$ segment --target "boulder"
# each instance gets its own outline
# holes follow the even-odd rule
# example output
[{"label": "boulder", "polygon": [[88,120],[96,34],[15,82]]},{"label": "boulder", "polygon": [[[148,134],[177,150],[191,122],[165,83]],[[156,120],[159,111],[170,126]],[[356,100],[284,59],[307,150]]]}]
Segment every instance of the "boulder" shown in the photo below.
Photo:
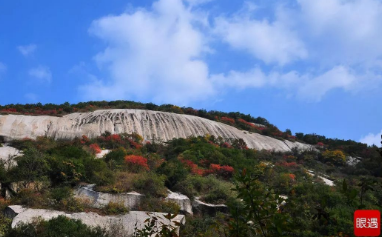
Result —
[{"label": "boulder", "polygon": [[[96,227],[99,226],[108,230],[112,231],[116,228],[120,228],[122,233],[127,236],[131,236],[134,232],[135,227],[142,229],[146,223],[145,222],[148,218],[153,217],[158,218],[157,227],[161,228],[163,224],[172,226],[177,228],[177,232],[179,235],[179,228],[165,218],[166,213],[158,213],[156,212],[150,213],[138,211],[131,211],[127,214],[115,216],[102,216],[96,213],[91,212],[85,213],[86,212],[76,213],[66,213],[61,211],[41,209],[29,209],[16,205],[7,207],[7,213],[13,213],[13,220],[11,226],[13,228],[22,223],[30,223],[37,218],[40,218],[44,220],[48,220],[60,216],[66,216],[67,218],[81,220],[85,224],[92,227]],[[185,215],[177,215],[172,221],[175,221],[185,225]]]}]

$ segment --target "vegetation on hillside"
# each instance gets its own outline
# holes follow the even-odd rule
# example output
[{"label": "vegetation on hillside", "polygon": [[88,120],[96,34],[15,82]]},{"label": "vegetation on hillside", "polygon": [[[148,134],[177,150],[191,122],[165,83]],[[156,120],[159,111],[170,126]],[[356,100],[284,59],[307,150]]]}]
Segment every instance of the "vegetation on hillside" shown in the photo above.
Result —
[{"label": "vegetation on hillside", "polygon": [[[146,195],[149,201],[141,203],[137,210],[177,213],[180,209],[175,204],[162,200],[167,194],[167,189],[185,194],[192,199],[198,197],[205,202],[228,205],[231,213],[212,216],[198,214],[187,218],[186,225],[181,227],[181,236],[352,236],[352,215],[355,209],[381,209],[382,201],[382,158],[375,147],[364,147],[362,151],[363,159],[354,167],[346,164],[344,158],[352,153],[347,149],[331,149],[327,145],[314,150],[300,151],[296,150],[286,153],[248,149],[243,141],[229,141],[211,136],[182,139],[174,139],[164,144],[154,141],[146,142],[137,134],[114,134],[106,133],[92,140],[85,136],[69,141],[57,141],[44,137],[39,137],[35,140],[27,139],[12,142],[10,145],[23,151],[23,156],[15,158],[17,165],[7,170],[3,165],[0,170],[0,179],[4,192],[11,184],[18,183],[21,189],[16,193],[10,193],[11,199],[0,199],[2,208],[14,203],[34,208],[44,208],[60,210],[68,212],[91,211],[104,215],[123,213],[129,211],[119,205],[111,203],[103,209],[96,209],[87,203],[75,198],[72,193],[72,189],[83,183],[95,183],[97,191],[116,193],[136,191]],[[8,236],[44,236],[48,233],[55,233],[56,219],[26,225],[13,230],[9,229],[9,220],[1,216],[0,229]],[[78,221],[62,220],[63,229],[71,233],[72,228],[81,228],[84,234],[93,233],[97,236],[108,236],[103,230],[85,228]],[[306,169],[310,169],[335,181],[336,186],[331,187],[324,184],[320,177],[309,174]],[[95,155],[100,149],[108,149],[112,150],[102,159],[96,159]],[[285,195],[289,199],[283,200],[279,195]]]},{"label": "vegetation on hillside", "polygon": [[[302,236],[352,236],[353,214],[356,209],[382,209],[382,150],[349,140],[330,139],[316,134],[296,133],[294,137],[289,129],[282,133],[266,120],[239,113],[229,113],[181,108],[176,106],[147,104],[126,101],[102,102],[72,104],[66,103],[61,105],[45,104],[0,106],[1,113],[40,115],[45,114],[60,116],[68,113],[92,111],[99,109],[146,109],[194,115],[221,122],[243,129],[282,139],[294,140],[311,144],[315,149],[302,151],[296,149],[285,153],[263,150],[248,149],[244,141],[211,136],[180,138],[163,143],[154,140],[145,142],[139,134],[112,134],[107,132],[93,139],[84,136],[71,140],[55,140],[45,137],[39,137],[34,140],[26,138],[14,141],[9,145],[22,150],[22,156],[11,159],[18,165],[13,166],[0,161],[0,178],[1,186],[0,211],[13,204],[23,205],[32,208],[42,208],[73,212],[91,211],[103,215],[126,214],[129,210],[119,203],[110,203],[102,208],[95,208],[88,202],[73,196],[73,190],[82,184],[96,184],[95,190],[100,192],[119,193],[135,191],[147,196],[134,210],[179,213],[180,208],[177,204],[165,200],[169,190],[187,195],[191,199],[198,198],[204,202],[228,205],[229,213],[218,213],[211,215],[200,213],[186,217],[186,225],[181,227],[181,236]],[[11,229],[9,219],[0,214],[0,235],[9,236],[76,236],[77,231],[83,236],[122,236],[99,228],[91,228],[77,221],[60,217],[47,221],[40,220]],[[148,236],[153,233],[152,224],[156,220],[150,219],[143,231],[136,230],[135,236]],[[175,236],[174,228],[167,226],[158,236]],[[362,157],[357,164],[349,165],[346,161],[349,156]],[[334,181],[335,186],[328,186],[322,181],[323,176]],[[105,149],[111,151],[101,159],[95,157]]]}]

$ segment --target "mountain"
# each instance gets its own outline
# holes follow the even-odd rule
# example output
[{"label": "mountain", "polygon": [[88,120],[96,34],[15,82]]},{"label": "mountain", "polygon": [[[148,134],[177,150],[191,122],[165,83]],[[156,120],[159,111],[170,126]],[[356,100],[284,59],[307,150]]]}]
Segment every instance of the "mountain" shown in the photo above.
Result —
[{"label": "mountain", "polygon": [[229,125],[203,118],[191,115],[136,109],[111,109],[109,110],[97,110],[93,112],[77,113],[72,113],[62,117],[48,116],[8,115],[0,115],[0,134],[5,140],[20,139],[27,137],[32,138],[39,136],[47,136],[58,140],[63,139],[71,139],[85,135],[90,138],[94,138],[106,132],[114,134],[127,133],[136,133],[142,136],[146,140],[157,139],[161,141],[168,141],[174,138],[183,138],[201,136],[208,134],[217,137],[221,137],[226,140],[233,139],[243,139],[249,148],[271,150],[286,152],[296,147],[302,150],[309,149],[313,146],[297,142],[293,142],[286,140],[277,139],[259,134],[239,129]]}]

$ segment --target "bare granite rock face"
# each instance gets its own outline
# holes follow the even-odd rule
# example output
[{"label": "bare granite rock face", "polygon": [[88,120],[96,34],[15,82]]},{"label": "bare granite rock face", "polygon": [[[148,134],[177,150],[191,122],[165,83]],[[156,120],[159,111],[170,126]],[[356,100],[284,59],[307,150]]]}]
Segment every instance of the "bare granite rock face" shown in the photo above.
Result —
[{"label": "bare granite rock face", "polygon": [[12,167],[17,164],[13,158],[17,157],[22,155],[22,152],[15,148],[11,147],[6,144],[2,144],[2,145],[0,148],[0,160],[4,162],[6,170]]},{"label": "bare granite rock face", "polygon": [[186,196],[185,195],[168,190],[169,192],[168,196],[164,199],[177,203],[179,206],[181,211],[188,214],[193,215],[192,205],[190,199]]},{"label": "bare granite rock face", "polygon": [[228,209],[227,205],[221,204],[214,204],[206,203],[200,200],[199,197],[196,197],[192,204],[194,209],[195,214],[196,213],[200,213],[207,214],[211,216],[215,216],[217,212],[228,213]]},{"label": "bare granite rock face", "polygon": [[74,193],[75,197],[79,198],[88,199],[93,207],[97,208],[101,208],[105,206],[111,202],[116,203],[121,203],[130,210],[136,208],[140,203],[144,195],[134,192],[116,194],[99,192],[93,190],[95,184],[84,186],[77,188]]},{"label": "bare granite rock face", "polygon": [[[10,206],[4,212],[8,217],[13,218],[11,226],[13,228],[22,223],[30,223],[37,218],[41,218],[44,220],[49,220],[61,216],[65,216],[71,219],[81,220],[85,224],[92,227],[96,227],[99,226],[108,230],[115,228],[121,228],[123,233],[127,236],[131,236],[133,234],[136,223],[138,229],[142,229],[145,224],[145,220],[151,216],[149,216],[147,212],[135,211],[131,211],[127,214],[115,216],[102,216],[92,212],[84,213],[86,212],[76,213],[66,213],[61,211],[41,209],[34,209],[24,208],[18,205]],[[174,223],[170,223],[165,217],[166,213],[160,213],[152,212],[151,217],[157,217],[160,221],[167,225],[171,225],[175,227]],[[173,220],[185,225],[185,219],[184,215],[178,215]],[[179,235],[179,228],[176,229]],[[160,229],[160,225],[158,222],[158,226]]]},{"label": "bare granite rock face", "polygon": [[[74,195],[76,198],[87,199],[93,207],[97,208],[101,208],[105,206],[111,202],[124,204],[123,205],[130,210],[136,209],[145,197],[145,195],[137,193],[138,192],[120,193],[116,194],[100,192],[94,191],[95,184],[89,184],[91,185],[81,186],[74,191]],[[179,205],[181,212],[193,215],[192,207],[190,199],[186,196],[179,193],[172,192],[168,190],[169,193],[165,199],[174,202]]]},{"label": "bare granite rock face", "polygon": [[71,139],[85,135],[91,138],[98,136],[107,131],[115,134],[122,133],[138,133],[146,140],[158,139],[162,141],[166,141],[176,138],[186,138],[192,136],[203,136],[208,134],[227,139],[235,139],[242,138],[247,144],[249,148],[282,151],[289,151],[296,146],[299,149],[312,149],[310,145],[295,142],[283,141],[255,133],[250,133],[222,123],[213,121],[195,116],[163,112],[144,110],[120,109],[115,109],[111,110],[98,110],[93,112],[83,113],[73,113],[62,117],[44,116],[6,115],[0,115],[0,136],[4,136],[5,140],[20,139],[27,137],[32,138],[39,136],[48,136],[57,139]]}]

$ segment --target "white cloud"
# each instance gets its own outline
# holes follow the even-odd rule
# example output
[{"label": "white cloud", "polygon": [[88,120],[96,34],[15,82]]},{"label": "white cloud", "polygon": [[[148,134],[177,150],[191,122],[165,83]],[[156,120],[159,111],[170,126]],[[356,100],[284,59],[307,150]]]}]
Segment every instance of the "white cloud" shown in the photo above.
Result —
[{"label": "white cloud", "polygon": [[351,65],[363,63],[366,61],[373,61],[381,57],[382,53],[382,44],[380,43],[382,39],[382,2],[378,0],[322,0],[318,1],[302,0],[297,0],[300,7],[299,11],[293,13],[299,22],[300,35],[311,44],[310,51],[316,56],[314,59],[326,64],[335,63],[345,63]]},{"label": "white cloud", "polygon": [[[158,0],[148,9],[138,9],[119,15],[110,15],[94,21],[89,29],[90,33],[105,42],[105,48],[93,58],[101,71],[102,78],[86,72],[88,83],[78,88],[86,99],[112,99],[131,98],[148,101],[184,104],[192,101],[209,99],[221,91],[232,89],[261,88],[276,88],[296,98],[308,101],[320,101],[325,95],[334,90],[341,90],[352,93],[357,93],[379,86],[382,81],[382,43],[382,3],[376,0],[325,0],[312,2],[307,0],[295,0],[294,4],[288,5],[281,2],[272,5],[270,13],[263,14],[262,7],[246,1],[244,7],[229,17],[222,14],[218,17],[211,16],[198,6],[210,0]],[[255,59],[265,62],[249,69],[239,71],[228,66],[228,70],[211,75],[205,55],[211,52],[219,54],[213,47],[216,42],[225,42],[240,53],[247,53]],[[353,14],[359,11],[363,14]],[[212,25],[208,19],[213,19]]]},{"label": "white cloud", "polygon": [[220,74],[212,76],[212,79],[215,85],[221,89],[234,88],[240,89],[253,88],[274,88],[281,89],[289,95],[294,95],[294,97],[309,101],[315,102],[319,101],[329,92],[336,89],[340,89],[346,91],[355,93],[361,90],[366,90],[367,87],[372,87],[367,82],[381,81],[382,77],[379,75],[371,74],[366,76],[362,75],[358,75],[352,70],[343,66],[338,66],[318,74],[306,73],[302,74],[294,70],[287,72],[280,72],[276,70],[266,73],[259,67],[255,67],[255,68],[246,72],[231,71],[227,74]]},{"label": "white cloud", "polygon": [[39,81],[39,82],[44,83],[50,83],[52,78],[52,74],[49,68],[47,67],[42,66],[38,66],[38,67],[30,69],[28,72],[28,74],[32,77],[33,77]]},{"label": "white cloud", "polygon": [[29,44],[31,45],[18,46],[17,48],[22,55],[24,56],[28,56],[34,53],[34,52],[37,48],[38,47],[34,44]]},{"label": "white cloud", "polygon": [[[258,17],[261,7],[251,4],[245,4],[243,9],[237,12],[230,17],[222,16],[215,18],[214,32],[233,48],[242,52],[246,51],[254,57],[268,64],[269,68],[262,67],[240,72],[231,70],[228,74],[221,74],[213,79],[221,86],[241,88],[256,88],[267,86],[281,88],[303,100],[318,101],[330,91],[336,89],[340,89],[354,93],[364,91],[380,85],[382,81],[381,71],[382,45],[382,2],[375,0],[324,0],[320,1],[296,0],[294,7],[286,5],[279,1],[264,18]],[[283,72],[282,66],[291,65],[288,73]]]},{"label": "white cloud", "polygon": [[202,56],[208,51],[208,47],[205,36],[194,25],[197,21],[191,10],[186,8],[181,0],[161,0],[154,3],[150,10],[137,9],[131,14],[125,13],[120,15],[104,17],[93,22],[89,32],[102,40],[108,45],[105,49],[94,57],[101,70],[105,70],[108,74],[108,80],[94,79],[91,83],[81,86],[80,90],[87,99],[107,99],[126,98],[149,99],[159,102],[166,102],[183,104],[189,101],[202,100],[215,93],[209,78],[208,65],[202,60]]},{"label": "white cloud", "polygon": [[365,143],[369,145],[375,145],[379,147],[381,146],[381,137],[382,131],[376,134],[370,133],[367,135],[361,138],[360,141],[361,143]]},{"label": "white cloud", "polygon": [[257,20],[251,16],[256,15],[256,7],[251,4],[246,4],[245,7],[249,10],[240,11],[231,18],[223,17],[219,17],[215,19],[215,33],[234,48],[251,53],[254,57],[263,61],[268,64],[275,63],[282,65],[298,60],[303,59],[307,57],[307,52],[303,43],[299,38],[297,34],[284,23],[283,15],[280,10],[275,20],[270,22],[267,19]]},{"label": "white cloud", "polygon": [[349,69],[342,66],[338,66],[333,68],[330,70],[318,76],[308,79],[302,81],[303,84],[298,88],[298,94],[303,98],[311,100],[319,101],[325,94],[331,90],[336,89],[340,89],[349,90],[354,83],[357,79],[349,70]]},{"label": "white cloud", "polygon": [[232,70],[227,75],[221,74],[214,75],[213,74],[212,79],[215,85],[222,87],[227,87],[240,89],[251,88],[259,88],[265,86],[267,82],[267,77],[261,69],[257,67],[247,72],[240,72]]}]

